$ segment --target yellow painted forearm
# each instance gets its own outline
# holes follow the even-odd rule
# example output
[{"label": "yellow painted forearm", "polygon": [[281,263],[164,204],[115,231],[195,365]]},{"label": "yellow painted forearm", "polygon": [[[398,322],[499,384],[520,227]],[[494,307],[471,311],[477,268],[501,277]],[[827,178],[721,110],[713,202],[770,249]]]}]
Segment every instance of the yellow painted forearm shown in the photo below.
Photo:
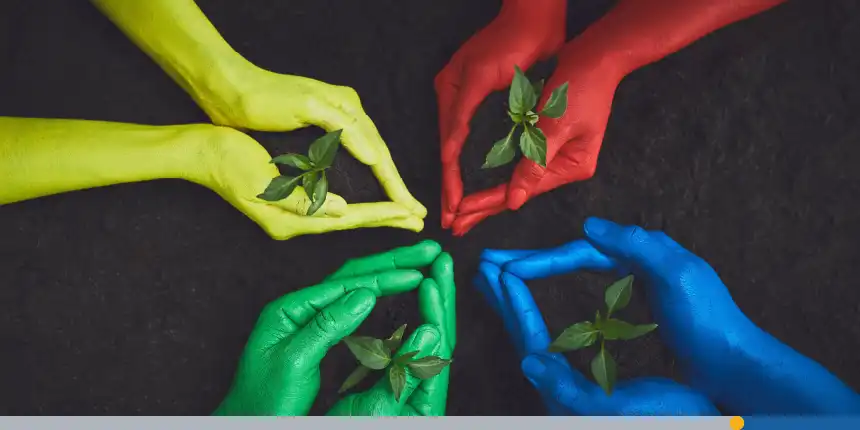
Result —
[{"label": "yellow painted forearm", "polygon": [[91,0],[93,4],[128,36],[131,40],[154,60],[205,109],[210,104],[221,105],[234,102],[237,93],[232,84],[240,82],[242,72],[254,67],[230,46],[206,17],[193,0]]},{"label": "yellow painted forearm", "polygon": [[176,178],[202,183],[205,173],[199,160],[215,126],[204,124],[172,126],[151,126],[97,121],[0,117],[0,205],[64,192],[117,184],[164,178]]}]

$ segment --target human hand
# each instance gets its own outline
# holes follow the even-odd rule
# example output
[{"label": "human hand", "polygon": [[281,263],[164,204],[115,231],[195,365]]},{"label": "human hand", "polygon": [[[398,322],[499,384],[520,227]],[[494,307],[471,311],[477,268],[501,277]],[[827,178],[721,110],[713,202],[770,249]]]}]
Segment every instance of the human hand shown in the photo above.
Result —
[{"label": "human hand", "polygon": [[388,272],[338,280],[332,280],[288,294],[270,303],[264,308],[244,350],[234,382],[228,394],[215,413],[217,415],[307,415],[320,387],[320,362],[330,348],[355,331],[374,307],[377,297],[401,293],[417,288],[423,277],[418,270],[395,270]]},{"label": "human hand", "polygon": [[474,193],[464,198],[452,226],[453,233],[458,236],[463,235],[484,219],[508,209],[516,210],[533,197],[566,184],[591,178],[596,170],[598,156],[608,121],[615,91],[623,76],[620,70],[611,62],[606,61],[590,47],[575,39],[560,50],[558,66],[546,84],[538,106],[543,106],[547,101],[553,89],[568,83],[568,104],[564,115],[557,119],[542,116],[536,125],[547,137],[546,169],[524,157],[519,161],[510,183]]},{"label": "human hand", "polygon": [[539,1],[505,0],[498,16],[487,26],[471,37],[453,56],[449,62],[435,77],[435,86],[438,103],[443,172],[442,221],[443,228],[448,228],[454,220],[463,196],[463,187],[460,170],[459,158],[470,129],[469,124],[478,106],[492,92],[508,87],[513,77],[515,64],[525,70],[532,66],[536,61],[547,59],[561,47],[565,38],[566,0],[543,0]]},{"label": "human hand", "polygon": [[275,73],[257,67],[243,61],[223,74],[228,76],[229,85],[216,86],[220,89],[209,97],[197,101],[215,124],[241,129],[276,132],[289,131],[315,125],[327,131],[342,130],[341,139],[343,146],[361,163],[369,166],[385,191],[392,201],[404,207],[416,217],[422,219],[426,216],[427,209],[412,196],[399,174],[388,149],[374,123],[364,111],[358,94],[350,87],[333,85],[305,77]]},{"label": "human hand", "polygon": [[423,220],[398,203],[392,202],[360,203],[347,205],[343,198],[335,194],[328,193],[322,208],[312,216],[305,215],[311,202],[303,188],[297,187],[287,199],[273,202],[263,200],[257,197],[279,173],[278,168],[270,162],[272,156],[251,137],[241,132],[225,127],[214,127],[209,139],[204,140],[200,152],[204,155],[192,169],[196,172],[187,176],[192,180],[210,188],[261,226],[272,238],[283,240],[306,234],[317,234],[331,231],[370,227],[390,227],[407,229],[417,232],[423,230]]},{"label": "human hand", "polygon": [[502,272],[498,264],[504,264],[519,257],[529,255],[530,251],[486,251],[474,283],[483,294],[490,305],[502,319],[520,357],[523,372],[540,394],[550,414],[555,415],[720,415],[716,409],[707,398],[689,388],[664,378],[641,378],[617,383],[610,396],[579,372],[571,367],[562,354],[546,352],[551,342],[544,320],[525,283],[514,275]]},{"label": "human hand", "polygon": [[508,251],[486,250],[483,259],[502,265],[505,272],[524,280],[535,279],[582,270],[606,271],[615,270],[622,274],[634,273],[645,285],[648,300],[654,320],[660,327],[659,334],[673,352],[684,373],[692,385],[707,392],[718,392],[725,379],[720,375],[739,369],[742,356],[760,336],[761,331],[741,312],[717,274],[705,261],[691,253],[662,232],[646,231],[636,226],[623,226],[597,218],[588,218],[584,227],[586,238],[552,249],[533,251]]},{"label": "human hand", "polygon": [[[418,350],[422,351],[419,356],[434,355],[444,359],[450,359],[456,344],[456,292],[453,274],[453,261],[448,253],[438,254],[441,248],[433,241],[424,241],[413,247],[403,249],[395,256],[380,255],[371,259],[353,261],[345,265],[341,275],[353,276],[357,273],[392,268],[415,268],[425,266],[428,258],[435,253],[439,255],[433,261],[430,269],[431,277],[423,280],[419,288],[419,310],[425,323],[410,337],[405,346],[398,350],[398,354]],[[395,400],[386,376],[368,391],[347,396],[333,406],[327,415],[367,416],[445,416],[450,368],[446,366],[440,374],[426,380],[419,381],[407,373],[407,384],[399,402]]]}]

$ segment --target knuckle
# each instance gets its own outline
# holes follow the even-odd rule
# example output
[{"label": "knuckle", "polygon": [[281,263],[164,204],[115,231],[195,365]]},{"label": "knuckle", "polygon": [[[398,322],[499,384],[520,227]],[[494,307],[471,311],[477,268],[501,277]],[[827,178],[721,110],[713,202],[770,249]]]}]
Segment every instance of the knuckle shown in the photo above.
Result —
[{"label": "knuckle", "polygon": [[338,327],[338,323],[336,319],[331,312],[326,310],[322,310],[313,318],[313,323],[321,334],[332,334],[336,332]]}]

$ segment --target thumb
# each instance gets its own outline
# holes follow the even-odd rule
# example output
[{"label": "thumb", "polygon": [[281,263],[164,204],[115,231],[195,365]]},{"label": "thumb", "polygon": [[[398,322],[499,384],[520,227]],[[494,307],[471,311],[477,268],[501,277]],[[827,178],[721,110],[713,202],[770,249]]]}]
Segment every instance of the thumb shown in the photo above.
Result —
[{"label": "thumb", "polygon": [[560,405],[566,409],[568,413],[574,413],[578,415],[591,415],[594,409],[590,393],[594,392],[595,385],[571,367],[561,357],[556,358],[540,354],[533,354],[525,357],[521,363],[521,368],[525,376],[538,391],[552,410],[554,405]]},{"label": "thumb", "polygon": [[647,231],[637,226],[623,226],[601,218],[589,217],[584,224],[584,230],[587,240],[599,251],[609,256],[617,259],[622,263],[626,263],[646,269],[653,269],[663,258],[669,249],[659,235]]},{"label": "thumb", "polygon": [[318,312],[310,322],[292,337],[288,338],[289,348],[294,350],[296,354],[305,357],[300,362],[309,366],[318,366],[330,348],[339,342],[345,337],[353,333],[369,314],[376,302],[376,297],[372,289],[360,288],[351,292]]}]

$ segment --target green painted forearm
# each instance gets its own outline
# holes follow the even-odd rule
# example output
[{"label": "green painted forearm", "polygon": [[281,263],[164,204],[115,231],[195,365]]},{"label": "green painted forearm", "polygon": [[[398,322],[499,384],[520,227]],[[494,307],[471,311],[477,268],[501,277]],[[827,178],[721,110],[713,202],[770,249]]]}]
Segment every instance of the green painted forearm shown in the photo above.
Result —
[{"label": "green painted forearm", "polygon": [[225,41],[193,0],[91,0],[94,5],[116,25],[140,48],[154,60],[201,105],[227,100],[235,95],[230,83],[240,81],[238,74],[251,65]]},{"label": "green painted forearm", "polygon": [[116,184],[164,178],[177,178],[202,183],[200,156],[217,126],[202,124],[172,126],[151,126],[97,121],[0,117],[0,205],[65,192]]}]

